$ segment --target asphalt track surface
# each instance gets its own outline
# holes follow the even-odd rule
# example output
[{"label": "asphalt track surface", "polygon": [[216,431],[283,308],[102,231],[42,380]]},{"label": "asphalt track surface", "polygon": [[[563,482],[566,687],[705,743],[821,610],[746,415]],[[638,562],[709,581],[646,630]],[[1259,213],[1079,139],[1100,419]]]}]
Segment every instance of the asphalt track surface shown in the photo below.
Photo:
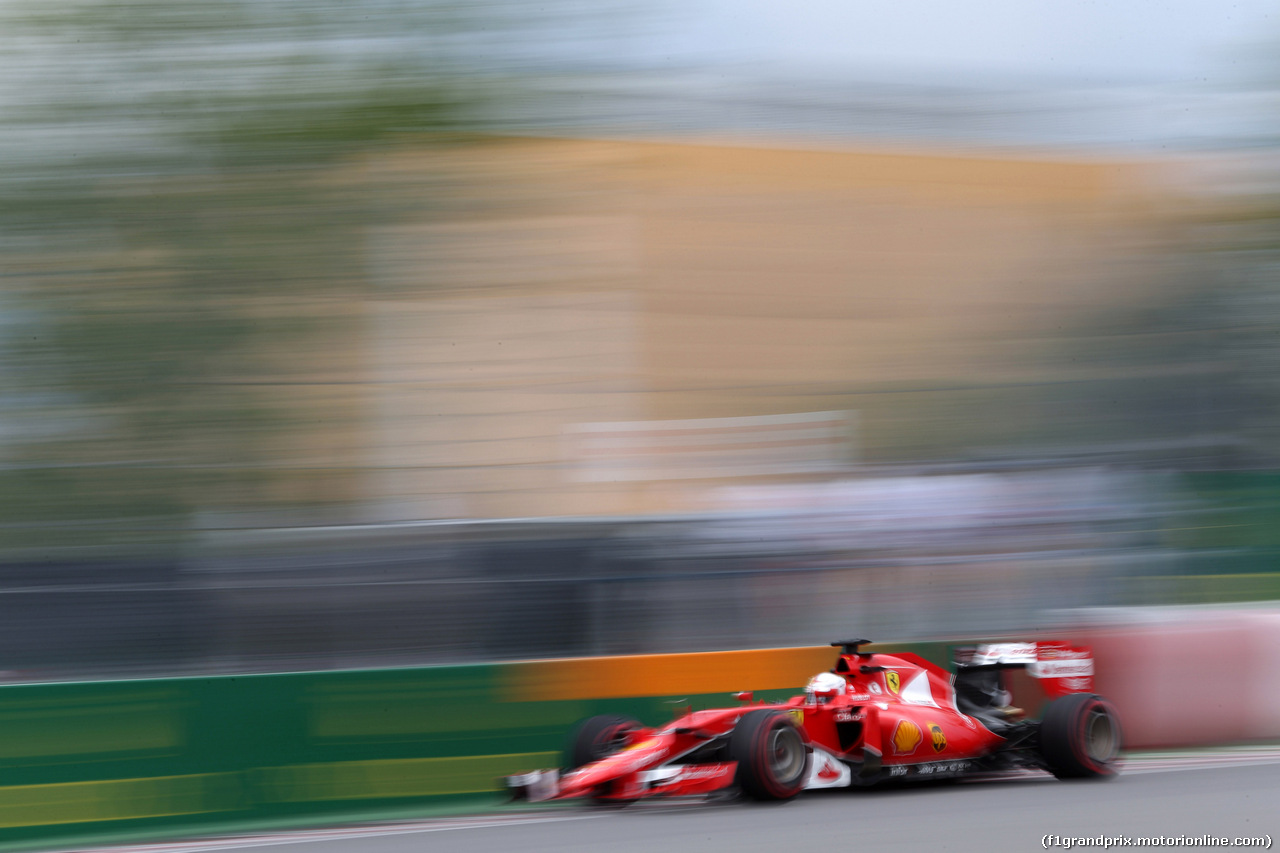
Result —
[{"label": "asphalt track surface", "polygon": [[[1280,750],[1261,754],[1131,761],[1118,779],[1102,782],[1060,782],[1041,774],[1000,779],[868,789],[809,792],[790,802],[770,804],[734,802],[641,803],[622,810],[599,810],[584,806],[515,809],[483,815],[374,826],[337,828],[263,836],[106,848],[117,853],[198,853],[221,850],[309,853],[487,853],[500,850],[521,853],[637,853],[641,851],[849,851],[882,850],[945,853],[1042,850],[1044,836],[1267,836],[1280,841]],[[1197,849],[1226,849],[1216,845]]]}]

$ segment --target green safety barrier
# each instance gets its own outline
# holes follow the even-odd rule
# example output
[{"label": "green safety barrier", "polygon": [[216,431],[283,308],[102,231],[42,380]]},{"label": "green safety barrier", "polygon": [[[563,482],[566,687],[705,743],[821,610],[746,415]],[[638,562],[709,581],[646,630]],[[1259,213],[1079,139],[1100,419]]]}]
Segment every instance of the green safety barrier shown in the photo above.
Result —
[{"label": "green safety barrier", "polygon": [[549,703],[496,703],[498,670],[494,665],[387,670],[5,686],[0,696],[0,840],[39,839],[72,826],[84,831],[127,823],[135,825],[260,818],[398,802],[424,797],[492,791],[499,775],[556,763],[564,728],[572,722],[573,708],[541,707]]},{"label": "green safety barrier", "polygon": [[[773,682],[756,696],[771,699],[793,694],[817,668],[802,668],[828,659],[834,650],[817,648],[714,654],[276,674],[0,686],[0,844],[36,846],[75,834],[82,839],[127,830],[234,827],[288,818],[311,819],[447,801],[469,795],[495,795],[502,776],[560,764],[566,737],[578,720],[597,713],[618,713],[656,726],[684,707],[715,707],[732,701],[724,692],[690,693],[689,684],[731,684],[751,690],[753,673],[771,668]],[[593,697],[590,667],[627,668],[649,672],[635,696]],[[944,661],[947,650],[942,644],[900,644],[893,648]],[[536,698],[552,670],[558,671],[555,698]],[[779,655],[792,662],[790,670],[778,672]]]}]

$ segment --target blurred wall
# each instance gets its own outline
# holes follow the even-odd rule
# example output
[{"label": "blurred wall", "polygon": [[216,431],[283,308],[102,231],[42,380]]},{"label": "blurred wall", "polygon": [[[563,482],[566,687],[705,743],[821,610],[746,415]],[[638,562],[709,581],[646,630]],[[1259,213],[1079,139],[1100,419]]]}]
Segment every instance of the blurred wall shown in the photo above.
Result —
[{"label": "blurred wall", "polygon": [[[363,306],[367,336],[360,354],[367,383],[354,402],[364,407],[361,487],[372,518],[487,517],[679,511],[715,507],[707,487],[760,478],[760,471],[728,461],[700,473],[584,477],[584,453],[614,453],[627,468],[641,452],[658,472],[680,467],[680,436],[703,447],[750,444],[770,477],[848,470],[851,464],[942,455],[973,444],[1016,444],[1043,413],[1018,404],[1016,388],[1085,376],[1060,349],[1073,324],[1138,302],[1162,284],[1154,258],[1165,200],[1149,164],[1014,156],[981,158],[933,153],[841,151],[721,144],[511,139],[439,155],[403,155],[372,167],[405,174],[445,167],[479,187],[428,222],[370,228],[367,246],[376,292]],[[844,436],[778,425],[766,418],[799,413],[841,413],[849,424]],[[604,449],[577,440],[584,429],[629,434]],[[780,448],[816,441],[824,445],[801,465]]]}]

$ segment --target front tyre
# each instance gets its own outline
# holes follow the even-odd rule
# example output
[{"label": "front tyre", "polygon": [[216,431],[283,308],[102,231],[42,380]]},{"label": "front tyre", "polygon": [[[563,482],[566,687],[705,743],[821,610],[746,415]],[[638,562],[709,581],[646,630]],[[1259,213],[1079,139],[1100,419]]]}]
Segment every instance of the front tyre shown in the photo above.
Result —
[{"label": "front tyre", "polygon": [[730,758],[738,763],[735,780],[745,795],[758,800],[784,800],[792,798],[802,790],[809,774],[812,752],[805,736],[786,712],[759,708],[744,715],[730,736],[729,747]]},{"label": "front tyre", "polygon": [[1099,696],[1081,693],[1068,695],[1052,701],[1047,707],[1040,726],[1040,751],[1050,771],[1060,779],[1110,778],[1117,774],[1116,762],[1122,742],[1119,720],[1113,707]]},{"label": "front tyre", "polygon": [[568,771],[599,760],[626,747],[631,732],[641,728],[641,724],[630,718],[614,715],[599,715],[582,721],[571,736],[566,755]]}]

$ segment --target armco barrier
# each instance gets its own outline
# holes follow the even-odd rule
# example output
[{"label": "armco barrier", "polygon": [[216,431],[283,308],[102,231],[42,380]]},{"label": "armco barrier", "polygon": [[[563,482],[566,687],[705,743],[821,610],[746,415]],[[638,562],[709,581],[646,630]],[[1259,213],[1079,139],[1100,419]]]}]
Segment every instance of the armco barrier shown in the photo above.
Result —
[{"label": "armco barrier", "polygon": [[[597,713],[623,713],[654,724],[672,716],[674,699],[704,706],[726,702],[726,692],[744,689],[793,692],[811,675],[832,665],[832,648],[810,648],[372,670],[0,686],[0,842],[45,842],[74,831],[81,836],[130,829],[180,828],[360,812],[421,803],[431,798],[496,792],[501,775],[558,764],[567,730],[580,718]],[[935,658],[946,653],[940,644],[895,645]]]}]

